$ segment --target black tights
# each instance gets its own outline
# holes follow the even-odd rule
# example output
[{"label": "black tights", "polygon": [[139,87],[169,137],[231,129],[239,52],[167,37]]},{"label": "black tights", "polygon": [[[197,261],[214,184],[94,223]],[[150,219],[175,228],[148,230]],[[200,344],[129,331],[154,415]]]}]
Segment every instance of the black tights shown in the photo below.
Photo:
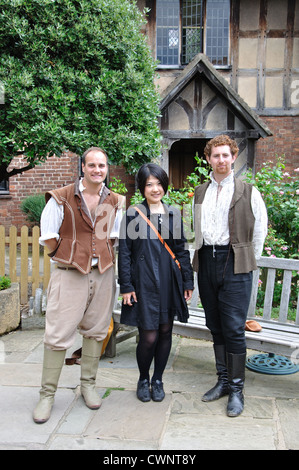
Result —
[{"label": "black tights", "polygon": [[152,380],[158,380],[162,381],[162,376],[165,369],[170,352],[172,343],[172,331],[173,321],[169,319],[169,323],[165,324],[160,324],[158,330],[145,330],[139,327],[139,340],[136,351],[137,362],[139,369],[140,375],[139,379],[142,380],[146,379],[149,380],[149,370],[154,357],[154,372]]}]

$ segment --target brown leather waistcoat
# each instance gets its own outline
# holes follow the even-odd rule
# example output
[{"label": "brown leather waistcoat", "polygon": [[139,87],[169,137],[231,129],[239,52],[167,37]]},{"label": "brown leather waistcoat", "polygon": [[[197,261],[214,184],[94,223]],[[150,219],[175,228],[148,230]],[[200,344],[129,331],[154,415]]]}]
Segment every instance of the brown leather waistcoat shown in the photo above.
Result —
[{"label": "brown leather waistcoat", "polygon": [[58,204],[64,205],[64,218],[59,233],[60,237],[57,248],[54,252],[50,254],[53,260],[67,265],[71,265],[78,269],[81,273],[86,274],[91,270],[92,258],[98,258],[98,269],[102,273],[112,266],[115,261],[113,246],[113,241],[109,237],[114,224],[117,211],[120,206],[121,197],[109,190],[105,186],[102,196],[103,202],[98,206],[94,223],[83,209],[83,202],[80,195],[79,189],[79,182],[77,182],[56,190],[50,191],[46,193],[46,202],[52,196]]}]

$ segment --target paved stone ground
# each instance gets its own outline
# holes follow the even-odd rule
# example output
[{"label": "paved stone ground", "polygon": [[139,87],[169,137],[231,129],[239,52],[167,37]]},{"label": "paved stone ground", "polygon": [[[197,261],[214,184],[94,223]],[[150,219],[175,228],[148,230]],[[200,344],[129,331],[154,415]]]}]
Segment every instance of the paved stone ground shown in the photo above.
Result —
[{"label": "paved stone ground", "polygon": [[[226,397],[212,403],[201,402],[201,395],[215,384],[216,379],[212,343],[204,341],[173,336],[173,347],[164,376],[165,400],[160,403],[151,402],[141,403],[136,397],[136,385],[138,377],[135,355],[136,343],[134,337],[118,345],[116,358],[102,358],[99,364],[97,383],[100,395],[105,396],[100,410],[91,411],[84,404],[79,388],[80,366],[76,365],[63,367],[52,415],[49,421],[41,426],[32,421],[32,411],[38,400],[42,367],[43,347],[43,329],[28,328],[0,337],[0,450],[93,450],[118,451],[175,451],[180,454],[203,450],[299,450],[299,373],[281,376],[265,375],[246,370],[245,409],[239,418],[226,417]],[[80,335],[68,355],[82,345]]]}]

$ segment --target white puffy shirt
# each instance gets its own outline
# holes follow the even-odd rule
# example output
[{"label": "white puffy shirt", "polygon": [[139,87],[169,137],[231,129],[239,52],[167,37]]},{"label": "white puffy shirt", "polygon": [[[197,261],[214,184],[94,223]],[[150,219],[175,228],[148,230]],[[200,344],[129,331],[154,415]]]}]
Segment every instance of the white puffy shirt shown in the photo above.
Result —
[{"label": "white puffy shirt", "polygon": [[[230,238],[229,232],[228,217],[229,209],[234,191],[234,172],[232,171],[225,179],[218,184],[211,173],[211,183],[207,189],[202,206],[201,215],[201,226],[204,242],[206,245],[228,245]],[[253,246],[256,259],[259,259],[262,253],[265,238],[267,234],[267,227],[268,221],[266,207],[259,191],[254,187],[252,188],[251,205],[255,221],[253,237]]]}]

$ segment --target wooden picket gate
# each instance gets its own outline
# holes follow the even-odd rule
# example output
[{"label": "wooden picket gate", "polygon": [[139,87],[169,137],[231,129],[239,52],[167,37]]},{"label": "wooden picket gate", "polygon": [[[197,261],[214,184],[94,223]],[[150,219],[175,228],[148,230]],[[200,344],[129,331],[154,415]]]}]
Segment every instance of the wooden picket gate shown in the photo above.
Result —
[{"label": "wooden picket gate", "polygon": [[32,227],[32,235],[29,236],[29,230],[27,226],[22,226],[20,236],[17,235],[17,228],[14,226],[10,226],[9,235],[5,237],[5,227],[0,225],[0,276],[8,275],[12,282],[18,282],[20,285],[20,303],[25,305],[28,301],[28,288],[31,283],[32,287],[32,296],[35,295],[36,288],[46,289],[49,281],[51,268],[50,263],[50,259],[48,255],[48,249],[39,245],[40,230],[38,226]]}]

